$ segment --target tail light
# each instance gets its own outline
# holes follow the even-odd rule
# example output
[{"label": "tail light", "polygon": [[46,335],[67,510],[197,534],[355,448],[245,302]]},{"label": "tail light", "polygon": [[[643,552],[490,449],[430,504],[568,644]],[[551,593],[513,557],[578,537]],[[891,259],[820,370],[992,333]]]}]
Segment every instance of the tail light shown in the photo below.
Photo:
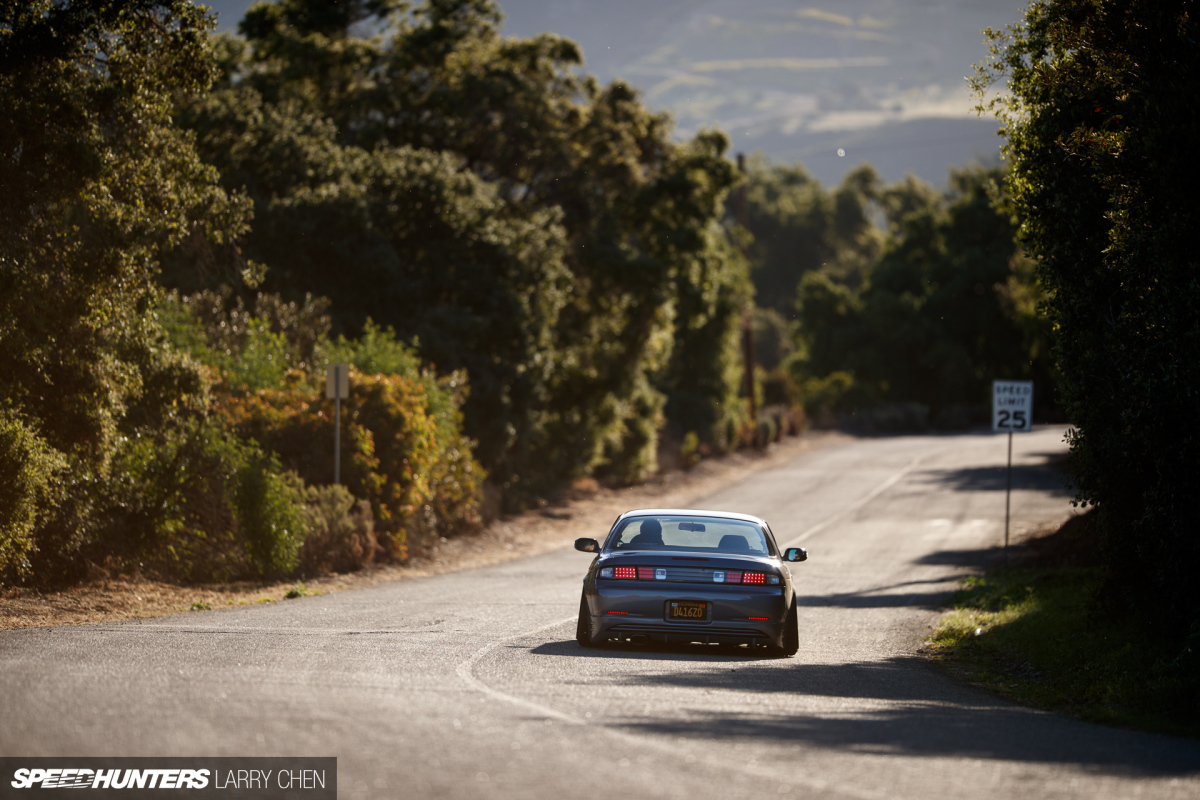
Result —
[{"label": "tail light", "polygon": [[[601,568],[596,575],[600,578],[608,578],[649,581],[667,579],[667,569],[659,567],[616,566]],[[781,580],[779,575],[771,573],[715,570],[711,574],[713,583],[753,585],[779,585]]]}]

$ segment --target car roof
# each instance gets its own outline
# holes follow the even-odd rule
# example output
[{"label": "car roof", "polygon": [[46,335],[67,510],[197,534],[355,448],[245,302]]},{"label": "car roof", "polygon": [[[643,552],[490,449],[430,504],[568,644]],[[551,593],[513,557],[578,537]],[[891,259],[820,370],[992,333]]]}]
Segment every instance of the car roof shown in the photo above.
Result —
[{"label": "car roof", "polygon": [[766,521],[759,517],[735,512],[694,509],[667,509],[649,508],[647,509],[636,509],[625,512],[617,518],[617,522],[628,517],[645,516],[701,516],[713,518],[725,518],[756,523],[768,527]]}]

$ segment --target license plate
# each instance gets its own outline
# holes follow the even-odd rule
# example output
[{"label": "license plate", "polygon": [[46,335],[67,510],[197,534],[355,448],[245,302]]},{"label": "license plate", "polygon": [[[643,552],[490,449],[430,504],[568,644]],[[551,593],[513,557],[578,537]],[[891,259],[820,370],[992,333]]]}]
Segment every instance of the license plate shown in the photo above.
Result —
[{"label": "license plate", "polygon": [[702,621],[707,619],[708,613],[708,603],[703,601],[678,600],[668,602],[668,619],[672,620],[693,621]]}]

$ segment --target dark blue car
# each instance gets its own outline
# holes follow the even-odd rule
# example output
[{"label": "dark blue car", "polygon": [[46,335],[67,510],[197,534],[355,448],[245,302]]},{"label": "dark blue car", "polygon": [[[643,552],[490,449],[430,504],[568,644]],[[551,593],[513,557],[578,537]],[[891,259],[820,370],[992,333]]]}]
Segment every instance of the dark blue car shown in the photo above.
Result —
[{"label": "dark blue car", "polygon": [[766,648],[776,655],[792,656],[799,649],[796,598],[790,571],[784,562],[804,561],[808,556],[802,548],[790,548],[781,555],[767,521],[757,517],[727,512],[663,509],[643,509],[626,512],[618,518],[603,543],[584,537],[575,542],[576,549],[596,554],[584,581],[576,636],[580,646],[593,647],[608,642],[714,643]]}]

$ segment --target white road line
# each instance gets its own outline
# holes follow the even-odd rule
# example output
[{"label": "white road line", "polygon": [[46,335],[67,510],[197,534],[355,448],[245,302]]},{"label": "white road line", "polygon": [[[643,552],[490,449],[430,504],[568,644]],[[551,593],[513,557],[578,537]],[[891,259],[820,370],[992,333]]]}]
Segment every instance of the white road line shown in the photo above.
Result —
[{"label": "white road line", "polygon": [[[483,647],[456,668],[457,673],[467,686],[487,696],[572,725],[589,726],[619,738],[637,741],[641,746],[649,745],[661,751],[674,751],[672,745],[644,735],[636,734],[606,726],[596,726],[586,719],[559,711],[548,706],[498,691],[478,679],[473,673],[474,666],[482,659],[508,642],[530,636],[575,621],[577,617],[571,616],[521,633],[501,638]],[[863,507],[895,485],[918,466],[925,456],[918,456],[863,497],[790,541],[788,545],[802,542]],[[867,800],[877,800],[885,795],[881,792],[858,789],[857,787],[832,787],[824,781],[803,778],[793,775],[781,775],[777,772],[773,779],[798,784],[810,789]],[[742,765],[725,762],[716,766],[766,779],[762,767],[748,769]]]},{"label": "white road line", "polygon": [[[634,733],[605,725],[597,725],[592,721],[559,711],[536,702],[504,693],[492,688],[473,675],[473,666],[483,658],[508,642],[530,636],[575,621],[577,617],[573,615],[528,631],[501,638],[483,647],[468,659],[457,666],[456,672],[468,687],[494,699],[527,709],[539,715],[577,726],[588,726],[593,730],[604,733],[642,748],[650,747],[666,754],[678,755],[678,744],[645,734]],[[745,765],[724,760],[708,759],[706,766],[784,784],[802,786],[808,789],[863,800],[884,800],[886,792],[860,789],[856,787],[833,787],[823,780],[806,778],[775,769],[769,776],[767,765],[758,765],[752,768]]]},{"label": "white road line", "polygon": [[859,510],[896,484],[918,466],[925,456],[918,456],[898,472],[891,476],[861,499],[838,512],[781,546],[783,548],[803,542],[843,518]]},{"label": "white road line", "polygon": [[509,641],[526,637],[575,621],[577,617],[573,615],[528,631],[499,639],[483,647],[468,659],[457,666],[456,672],[468,686],[490,697],[522,707],[539,714],[571,724],[584,725],[586,720],[556,710],[538,703],[513,696],[494,689],[476,678],[473,673],[473,666],[484,657]]}]

